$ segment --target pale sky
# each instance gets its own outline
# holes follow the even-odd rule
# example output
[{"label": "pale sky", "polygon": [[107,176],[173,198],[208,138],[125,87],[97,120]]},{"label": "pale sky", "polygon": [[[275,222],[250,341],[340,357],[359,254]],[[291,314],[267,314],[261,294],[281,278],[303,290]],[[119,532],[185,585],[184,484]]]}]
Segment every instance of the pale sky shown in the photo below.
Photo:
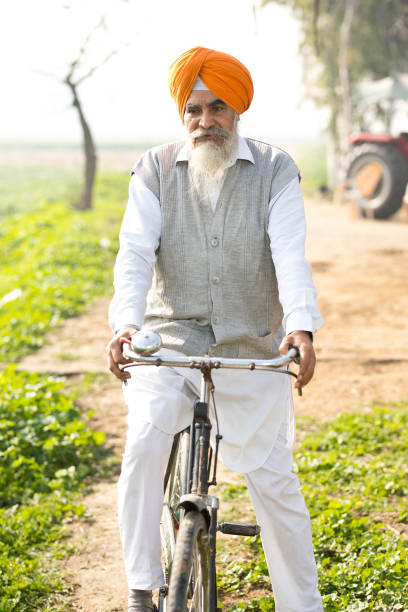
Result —
[{"label": "pale sky", "polygon": [[309,102],[302,102],[303,94],[301,62],[298,56],[298,27],[286,8],[272,4],[260,11],[256,23],[252,11],[253,0],[102,0],[2,0],[0,19],[0,55],[2,64],[2,92],[0,122],[0,141],[61,142],[80,142],[80,132],[76,113],[70,106],[71,98],[67,87],[60,82],[85,37],[104,14],[107,18],[108,32],[98,32],[89,48],[88,67],[96,63],[114,48],[121,51],[79,88],[80,97],[97,142],[163,142],[182,137],[183,129],[167,86],[168,67],[179,54],[197,44],[233,54],[244,63],[250,71],[254,82],[255,94],[251,108],[242,116],[240,133],[260,139],[285,138],[317,139],[324,124],[324,116]]}]

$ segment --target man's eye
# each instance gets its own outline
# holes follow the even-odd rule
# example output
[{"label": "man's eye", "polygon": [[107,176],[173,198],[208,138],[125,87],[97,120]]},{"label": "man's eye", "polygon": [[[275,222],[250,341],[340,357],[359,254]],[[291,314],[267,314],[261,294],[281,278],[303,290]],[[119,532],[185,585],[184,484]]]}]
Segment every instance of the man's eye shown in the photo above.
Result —
[{"label": "man's eye", "polygon": [[190,114],[195,115],[199,113],[199,110],[198,109],[190,108],[191,109],[187,109],[188,114]]},{"label": "man's eye", "polygon": [[224,110],[225,108],[226,107],[219,105],[221,106],[215,106],[214,108],[215,112],[219,112]]}]

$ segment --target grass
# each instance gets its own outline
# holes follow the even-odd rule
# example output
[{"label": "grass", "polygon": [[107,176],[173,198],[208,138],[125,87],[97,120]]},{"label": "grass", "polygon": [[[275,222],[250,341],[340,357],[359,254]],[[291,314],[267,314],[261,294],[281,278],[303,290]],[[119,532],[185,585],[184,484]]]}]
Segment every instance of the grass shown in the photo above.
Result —
[{"label": "grass", "polygon": [[[369,414],[346,414],[327,424],[307,422],[308,433],[303,438],[296,454],[295,468],[298,472],[311,518],[315,552],[319,573],[319,584],[325,612],[363,611],[388,612],[408,610],[408,541],[399,535],[399,528],[408,523],[408,403],[402,403],[374,408]],[[224,566],[218,577],[224,596],[236,602],[225,610],[274,611],[273,597],[266,594],[268,589],[268,573],[259,538],[246,540],[244,553]],[[242,484],[223,493],[230,499],[242,498]],[[251,600],[251,593],[260,589],[264,593],[247,604],[238,600]]]},{"label": "grass", "polygon": [[70,362],[75,361],[79,359],[79,355],[68,352],[60,352],[57,356],[59,360]]}]

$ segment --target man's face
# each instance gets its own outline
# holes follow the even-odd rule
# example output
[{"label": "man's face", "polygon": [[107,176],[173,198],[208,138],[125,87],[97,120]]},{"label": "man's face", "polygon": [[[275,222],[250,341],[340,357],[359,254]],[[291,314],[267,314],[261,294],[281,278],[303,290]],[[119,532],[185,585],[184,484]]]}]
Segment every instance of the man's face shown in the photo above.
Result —
[{"label": "man's face", "polygon": [[[193,136],[193,147],[202,142],[211,141],[218,145],[222,145],[225,139],[221,135],[217,135],[217,128],[225,131],[231,133],[235,126],[236,118],[236,114],[234,110],[226,104],[209,90],[193,90],[191,93],[186,105],[184,121],[188,134],[191,134],[197,130],[199,135],[195,138]],[[216,128],[214,131],[209,128]],[[204,132],[208,129],[208,134]]]}]

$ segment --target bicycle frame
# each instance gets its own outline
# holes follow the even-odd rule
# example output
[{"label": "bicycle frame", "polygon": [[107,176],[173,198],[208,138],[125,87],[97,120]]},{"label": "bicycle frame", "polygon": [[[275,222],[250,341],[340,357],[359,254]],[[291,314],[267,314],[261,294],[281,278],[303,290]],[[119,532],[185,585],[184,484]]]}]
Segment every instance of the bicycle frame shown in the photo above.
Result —
[{"label": "bicycle frame", "polygon": [[[209,382],[203,382],[200,400],[195,402],[193,422],[191,428],[190,446],[189,477],[191,481],[191,493],[181,497],[180,506],[187,512],[193,509],[200,511],[205,517],[208,527],[209,549],[209,611],[215,611],[217,606],[216,581],[216,567],[215,563],[216,553],[216,538],[218,502],[218,498],[208,495],[208,486],[216,484],[216,477],[209,483],[209,477],[211,465],[212,450],[210,444],[210,433],[212,426],[208,416],[209,406]],[[218,443],[222,436],[218,436],[214,461],[214,476],[216,471],[216,464],[218,452]]]}]

